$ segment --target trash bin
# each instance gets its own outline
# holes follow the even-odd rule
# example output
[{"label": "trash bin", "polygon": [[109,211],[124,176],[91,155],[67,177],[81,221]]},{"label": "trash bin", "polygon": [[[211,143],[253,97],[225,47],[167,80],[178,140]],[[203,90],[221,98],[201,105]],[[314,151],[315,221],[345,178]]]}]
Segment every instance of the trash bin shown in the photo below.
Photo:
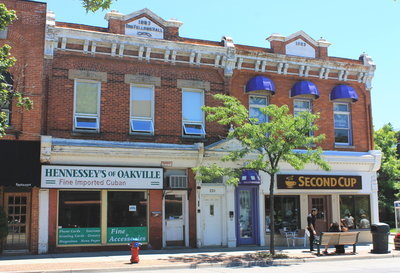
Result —
[{"label": "trash bin", "polygon": [[388,224],[384,223],[377,223],[371,225],[371,229],[373,244],[373,248],[370,253],[375,253],[379,254],[390,253],[388,249],[388,237],[390,233],[390,228]]}]

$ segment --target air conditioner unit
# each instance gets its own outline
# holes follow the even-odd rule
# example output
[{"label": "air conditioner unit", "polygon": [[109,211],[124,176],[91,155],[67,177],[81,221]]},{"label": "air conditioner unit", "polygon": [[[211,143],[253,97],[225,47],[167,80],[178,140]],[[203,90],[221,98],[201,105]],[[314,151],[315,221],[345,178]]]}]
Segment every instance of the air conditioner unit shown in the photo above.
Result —
[{"label": "air conditioner unit", "polygon": [[171,175],[169,178],[169,187],[172,188],[187,188],[188,186],[187,180],[187,176],[185,175]]}]

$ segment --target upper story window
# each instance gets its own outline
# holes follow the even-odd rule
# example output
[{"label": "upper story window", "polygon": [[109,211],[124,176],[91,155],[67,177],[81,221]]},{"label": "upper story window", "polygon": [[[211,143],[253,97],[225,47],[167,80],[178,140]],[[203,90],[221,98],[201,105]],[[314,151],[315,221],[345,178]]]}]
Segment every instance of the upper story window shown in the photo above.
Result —
[{"label": "upper story window", "polygon": [[75,80],[74,108],[74,130],[78,131],[99,132],[100,116],[100,94],[101,86],[100,82],[96,81],[86,80]]},{"label": "upper story window", "polygon": [[250,95],[249,98],[249,117],[258,119],[258,123],[264,123],[268,121],[268,120],[267,116],[263,113],[262,113],[260,109],[267,106],[269,102],[268,101],[268,97],[266,96],[262,96]]},{"label": "upper story window", "polygon": [[311,101],[309,100],[299,99],[295,99],[294,102],[294,116],[298,116],[300,114],[298,113],[304,112],[306,111],[311,112],[312,108]]},{"label": "upper story window", "polygon": [[11,105],[9,101],[5,102],[1,105],[1,112],[5,113],[6,115],[6,125],[11,125]]},{"label": "upper story window", "polygon": [[152,86],[136,85],[131,85],[131,96],[130,125],[130,129],[131,133],[144,134],[154,134],[154,90]]},{"label": "upper story window", "polygon": [[350,107],[349,103],[334,103],[334,122],[335,140],[335,144],[342,145],[351,145],[351,122]]},{"label": "upper story window", "polygon": [[8,101],[7,99],[0,104],[0,111],[6,114],[6,125],[11,125],[11,111],[12,99],[13,83],[13,79],[12,75],[8,72],[4,72],[1,76],[0,81],[2,84],[4,89],[8,90]]},{"label": "upper story window", "polygon": [[182,93],[182,119],[183,135],[189,137],[204,137],[206,133],[205,130],[204,118],[204,114],[201,108],[204,104],[204,94],[202,90],[194,89],[183,88]]},{"label": "upper story window", "polygon": [[8,35],[8,27],[3,28],[5,29],[0,30],[0,39],[7,39]]},{"label": "upper story window", "polygon": [[[294,115],[295,117],[299,115],[299,113],[304,112],[312,112],[312,104],[311,100],[303,99],[295,99],[294,102]],[[307,136],[312,136],[313,134],[313,132],[308,132]]]}]

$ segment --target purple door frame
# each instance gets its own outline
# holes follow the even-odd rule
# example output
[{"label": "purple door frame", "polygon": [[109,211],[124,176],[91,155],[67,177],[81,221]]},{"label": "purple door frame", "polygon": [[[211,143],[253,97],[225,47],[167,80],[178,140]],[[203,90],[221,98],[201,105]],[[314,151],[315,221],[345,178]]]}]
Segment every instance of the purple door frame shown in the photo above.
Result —
[{"label": "purple door frame", "polygon": [[[259,185],[238,185],[236,188],[235,193],[236,227],[236,231],[237,245],[259,245],[259,195],[258,197],[259,189]],[[251,211],[252,220],[251,227],[252,233],[251,231],[252,237],[242,238],[240,232],[240,222],[239,218],[240,214],[240,192],[249,190],[252,198]]]}]

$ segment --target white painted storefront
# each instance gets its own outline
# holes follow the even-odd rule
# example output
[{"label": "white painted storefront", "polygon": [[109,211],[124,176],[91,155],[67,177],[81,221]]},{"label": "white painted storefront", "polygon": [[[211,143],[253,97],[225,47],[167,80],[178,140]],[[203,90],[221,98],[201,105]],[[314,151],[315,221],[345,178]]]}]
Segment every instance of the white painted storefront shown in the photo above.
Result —
[{"label": "white painted storefront", "polygon": [[[331,167],[331,171],[325,172],[312,165],[307,165],[305,169],[296,172],[289,164],[282,163],[280,167],[280,173],[294,175],[344,177],[360,177],[362,182],[360,189],[282,189],[275,186],[275,196],[294,196],[299,199],[298,215],[300,219],[297,228],[304,229],[307,224],[307,216],[310,210],[310,200],[321,197],[326,199],[325,220],[331,222],[335,221],[339,222],[341,218],[340,197],[345,196],[355,197],[362,196],[369,200],[370,224],[379,222],[378,205],[378,187],[376,173],[380,166],[381,156],[380,151],[358,152],[325,151],[323,155]],[[221,183],[204,183],[198,182],[198,187],[202,188],[198,192],[198,214],[197,229],[198,247],[205,247],[219,245],[233,247],[240,245],[240,241],[238,237],[238,230],[241,226],[237,223],[237,209],[235,205],[235,187]],[[254,230],[258,231],[255,245],[269,246],[269,237],[267,232],[266,217],[269,213],[266,210],[266,198],[269,194],[269,176],[264,173],[260,173],[261,183],[258,189],[258,214],[254,215],[258,220],[253,219],[253,224],[259,226]],[[228,141],[206,147],[203,164],[211,164],[219,161],[216,159],[235,147],[237,141]],[[370,229],[356,229],[360,233],[359,242],[371,242]],[[287,243],[276,231],[276,244],[282,245]],[[215,215],[220,213],[221,212],[220,222],[216,223]],[[213,210],[214,216],[209,212]],[[222,232],[218,231],[222,226]]]}]

